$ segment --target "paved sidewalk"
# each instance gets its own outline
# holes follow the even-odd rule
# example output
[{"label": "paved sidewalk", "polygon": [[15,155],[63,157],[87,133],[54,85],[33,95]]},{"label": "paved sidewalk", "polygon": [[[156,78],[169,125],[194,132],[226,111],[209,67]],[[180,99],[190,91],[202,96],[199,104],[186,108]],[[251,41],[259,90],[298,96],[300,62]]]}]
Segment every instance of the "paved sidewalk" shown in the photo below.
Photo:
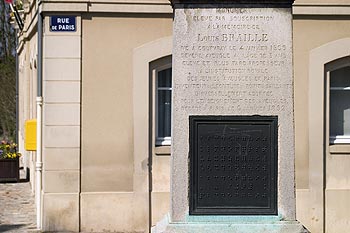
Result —
[{"label": "paved sidewalk", "polygon": [[35,232],[36,227],[35,220],[36,222],[35,211],[34,196],[31,192],[30,185],[28,181],[23,183],[0,183],[0,232],[11,233],[22,233]]}]

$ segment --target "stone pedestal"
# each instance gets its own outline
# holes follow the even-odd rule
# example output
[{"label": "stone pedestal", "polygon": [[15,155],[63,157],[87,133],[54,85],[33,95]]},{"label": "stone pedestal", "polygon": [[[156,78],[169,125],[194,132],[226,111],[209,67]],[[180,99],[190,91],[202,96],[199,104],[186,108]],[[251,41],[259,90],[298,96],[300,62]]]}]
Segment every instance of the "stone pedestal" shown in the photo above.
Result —
[{"label": "stone pedestal", "polygon": [[278,217],[266,217],[262,216],[246,217],[205,216],[198,218],[191,218],[189,215],[184,222],[176,222],[170,221],[170,217],[168,215],[152,229],[152,233],[157,233],[161,232],[168,233],[309,233],[309,231],[302,226],[298,221],[289,221],[283,220]]},{"label": "stone pedestal", "polygon": [[[292,19],[291,8],[292,0],[279,1],[275,0],[265,1],[251,0],[233,1],[201,1],[173,0],[174,16],[173,74],[173,110],[171,184],[171,215],[154,228],[155,232],[308,232],[295,219],[294,142],[292,42]],[[265,125],[265,119],[274,119],[273,126]],[[248,118],[261,119],[263,123],[252,121]],[[198,118],[200,123],[190,121],[194,118]],[[204,119],[215,119],[209,122]]]}]

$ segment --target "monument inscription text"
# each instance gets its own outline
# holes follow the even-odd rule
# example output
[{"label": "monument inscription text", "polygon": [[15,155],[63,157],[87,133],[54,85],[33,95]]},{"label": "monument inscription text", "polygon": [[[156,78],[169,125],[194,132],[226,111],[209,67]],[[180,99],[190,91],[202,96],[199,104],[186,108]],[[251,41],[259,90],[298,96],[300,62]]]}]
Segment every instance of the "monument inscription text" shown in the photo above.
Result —
[{"label": "monument inscription text", "polygon": [[[290,70],[284,68],[291,64],[290,56],[291,48],[287,39],[277,33],[279,22],[281,16],[272,10],[269,15],[260,8],[232,8],[220,9],[197,10],[187,12],[183,27],[189,27],[193,29],[186,32],[186,37],[190,37],[190,39],[180,41],[175,56],[179,58],[175,61],[175,65],[181,66],[182,78],[177,79],[174,83],[174,87],[182,93],[180,102],[174,105],[174,110],[195,112],[200,111],[231,112],[260,113],[273,111],[278,114],[285,111],[286,106],[292,104],[292,81],[290,77]],[[191,26],[187,25],[191,21]]]}]

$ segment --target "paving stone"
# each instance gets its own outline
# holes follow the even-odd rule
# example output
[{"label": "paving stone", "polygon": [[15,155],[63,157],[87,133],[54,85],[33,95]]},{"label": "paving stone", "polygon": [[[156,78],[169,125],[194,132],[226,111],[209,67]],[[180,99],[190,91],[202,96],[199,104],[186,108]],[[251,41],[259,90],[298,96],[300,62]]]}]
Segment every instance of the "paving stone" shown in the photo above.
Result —
[{"label": "paving stone", "polygon": [[[31,191],[29,182],[22,182],[18,183],[0,183],[0,233],[48,233],[36,229],[35,195]],[[57,233],[69,233],[67,232],[54,232]],[[99,231],[94,233],[100,233]]]},{"label": "paving stone", "polygon": [[26,233],[30,232],[32,233],[36,232],[36,221],[34,195],[31,191],[29,182],[22,183],[0,183],[0,232],[13,233]]}]

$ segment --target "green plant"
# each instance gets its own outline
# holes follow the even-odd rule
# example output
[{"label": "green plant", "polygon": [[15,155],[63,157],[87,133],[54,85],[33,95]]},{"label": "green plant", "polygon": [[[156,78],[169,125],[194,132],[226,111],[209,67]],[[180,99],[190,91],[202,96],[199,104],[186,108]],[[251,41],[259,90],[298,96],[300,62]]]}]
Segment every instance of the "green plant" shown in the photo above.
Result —
[{"label": "green plant", "polygon": [[14,159],[19,157],[22,155],[18,152],[17,151],[17,144],[12,141],[9,141],[4,139],[4,140],[1,141],[0,146],[0,158],[5,159]]},{"label": "green plant", "polygon": [[18,11],[19,10],[23,10],[23,1],[21,0],[17,0],[15,3],[15,5]]}]

